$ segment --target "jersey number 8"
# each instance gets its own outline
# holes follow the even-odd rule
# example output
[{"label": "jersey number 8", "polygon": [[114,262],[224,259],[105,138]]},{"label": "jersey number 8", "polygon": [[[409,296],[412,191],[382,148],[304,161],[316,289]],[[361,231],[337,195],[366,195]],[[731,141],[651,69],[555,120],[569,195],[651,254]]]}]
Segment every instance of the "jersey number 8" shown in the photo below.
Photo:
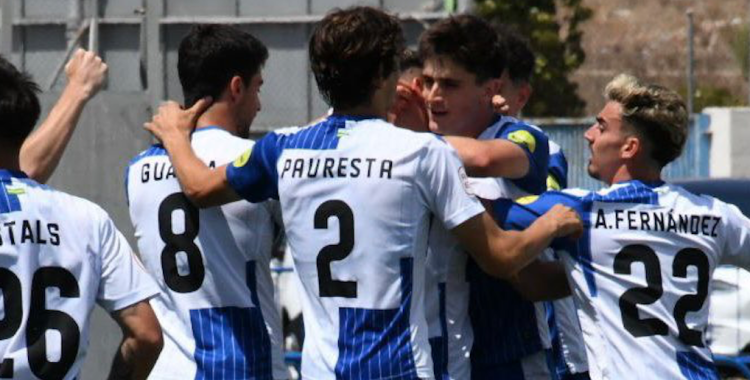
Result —
[{"label": "jersey number 8", "polygon": [[[188,293],[198,290],[204,281],[205,269],[201,252],[195,242],[199,229],[199,210],[191,204],[183,193],[173,193],[165,198],[160,205],[158,212],[159,235],[166,245],[161,254],[161,260],[163,275],[166,285],[172,290],[179,293]],[[175,234],[172,216],[176,210],[182,210],[184,217],[184,232]],[[189,273],[185,274],[179,273],[177,261],[177,256],[182,251],[186,256]]]}]

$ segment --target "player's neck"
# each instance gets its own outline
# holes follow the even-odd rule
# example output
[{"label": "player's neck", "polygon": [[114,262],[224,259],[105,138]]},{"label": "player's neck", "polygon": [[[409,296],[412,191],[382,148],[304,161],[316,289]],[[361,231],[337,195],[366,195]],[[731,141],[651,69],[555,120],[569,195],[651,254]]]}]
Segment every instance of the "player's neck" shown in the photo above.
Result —
[{"label": "player's neck", "polygon": [[196,128],[200,128],[210,126],[214,126],[225,130],[234,135],[238,135],[238,124],[225,103],[216,103],[200,116],[196,124]]},{"label": "player's neck", "polygon": [[16,147],[10,147],[5,144],[0,143],[0,169],[19,171],[21,170],[20,163],[20,148]]},{"label": "player's neck", "polygon": [[644,182],[656,182],[661,181],[661,170],[651,167],[631,167],[624,165],[616,172],[610,184],[610,185],[621,182],[633,180],[638,180]]}]

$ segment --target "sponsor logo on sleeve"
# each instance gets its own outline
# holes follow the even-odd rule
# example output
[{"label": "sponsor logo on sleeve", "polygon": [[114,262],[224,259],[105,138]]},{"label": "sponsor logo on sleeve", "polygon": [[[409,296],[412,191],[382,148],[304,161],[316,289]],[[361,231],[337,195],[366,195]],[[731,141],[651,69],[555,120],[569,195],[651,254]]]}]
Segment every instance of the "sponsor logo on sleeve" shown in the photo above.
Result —
[{"label": "sponsor logo on sleeve", "polygon": [[233,166],[238,168],[243,166],[246,165],[250,158],[252,152],[252,148],[250,148],[240,156],[233,162]]},{"label": "sponsor logo on sleeve", "polygon": [[525,130],[520,130],[512,132],[508,135],[508,139],[513,142],[519,145],[524,146],[528,148],[530,152],[534,153],[536,146],[536,141],[533,135],[529,132]]}]

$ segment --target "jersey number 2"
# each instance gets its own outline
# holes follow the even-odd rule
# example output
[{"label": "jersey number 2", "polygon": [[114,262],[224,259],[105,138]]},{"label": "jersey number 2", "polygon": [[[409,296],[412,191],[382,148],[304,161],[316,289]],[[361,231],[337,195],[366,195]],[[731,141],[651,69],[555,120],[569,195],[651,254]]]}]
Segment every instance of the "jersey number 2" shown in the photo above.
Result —
[{"label": "jersey number 2", "polygon": [[[172,290],[179,293],[188,293],[198,290],[202,285],[205,275],[205,269],[201,252],[195,242],[199,229],[199,210],[191,204],[183,193],[173,193],[164,199],[160,205],[158,212],[158,224],[160,237],[164,241],[165,246],[161,254],[161,260],[163,275],[166,285]],[[180,233],[175,233],[172,219],[173,213],[177,210],[182,210],[184,217],[184,231]],[[178,273],[177,256],[182,251],[186,256],[189,273],[185,274]]]},{"label": "jersey number 2", "polygon": [[328,229],[329,217],[337,217],[339,224],[339,244],[325,246],[320,252],[316,259],[319,283],[319,291],[320,297],[332,297],[357,298],[357,283],[354,281],[345,281],[335,280],[332,278],[330,265],[332,261],[337,261],[345,259],[352,252],[354,245],[354,219],[352,210],[347,204],[339,200],[330,200],[323,203],[316,211],[314,217],[314,229]]},{"label": "jersey number 2", "polygon": [[[630,275],[632,262],[641,262],[644,266],[647,287],[641,287],[629,289],[620,297],[619,302],[624,328],[635,337],[641,337],[668,334],[668,325],[658,318],[640,318],[637,305],[647,305],[655,303],[663,294],[663,290],[660,264],[657,255],[653,249],[644,245],[628,245],[617,254],[614,261],[614,273]],[[685,320],[687,313],[699,311],[702,307],[708,294],[709,276],[709,261],[705,254],[696,248],[686,248],[681,250],[675,255],[673,263],[673,276],[679,278],[687,278],[687,267],[694,266],[697,270],[698,279],[697,293],[683,296],[676,303],[673,314],[678,328],[679,338],[685,345],[703,347],[702,332],[690,329]]]},{"label": "jersey number 2", "polygon": [[[68,270],[58,267],[42,267],[35,272],[32,281],[29,311],[25,337],[27,344],[28,363],[31,370],[38,378],[46,380],[61,379],[66,375],[75,362],[79,350],[80,338],[79,326],[71,316],[61,311],[46,309],[47,289],[53,287],[58,288],[60,297],[71,298],[80,298],[80,290],[75,277]],[[22,306],[21,282],[15,274],[6,268],[0,268],[0,289],[3,295],[3,307],[4,315],[0,323],[0,341],[13,337],[22,324],[23,313]],[[47,330],[57,330],[61,338],[59,360],[54,362],[47,360],[47,346],[45,336]],[[7,358],[0,361],[0,378],[13,378],[14,366],[13,359]]]}]

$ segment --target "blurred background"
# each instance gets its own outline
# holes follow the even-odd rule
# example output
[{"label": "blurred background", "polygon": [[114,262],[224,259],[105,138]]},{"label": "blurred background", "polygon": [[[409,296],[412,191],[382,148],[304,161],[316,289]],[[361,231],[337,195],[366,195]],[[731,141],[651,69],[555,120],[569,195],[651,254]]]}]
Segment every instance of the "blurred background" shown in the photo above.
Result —
[{"label": "blurred background", "polygon": [[[43,89],[42,99],[45,114],[54,103],[66,81],[62,69],[70,53],[78,46],[95,50],[109,65],[108,83],[103,91],[89,103],[61,165],[49,183],[58,188],[87,198],[103,206],[134,244],[124,196],[123,174],[129,160],[153,142],[142,126],[162,99],[182,100],[176,69],[178,43],[193,23],[231,23],[255,35],[269,47],[270,56],[263,73],[265,80],[261,95],[263,107],[253,126],[254,138],[278,127],[303,124],[325,113],[327,107],[319,96],[307,61],[307,41],[314,25],[332,8],[369,4],[395,13],[402,20],[408,44],[414,46],[420,33],[433,22],[456,12],[473,12],[495,23],[512,24],[529,39],[538,59],[533,84],[535,91],[524,117],[539,125],[564,148],[569,160],[571,187],[598,188],[585,172],[588,149],[581,136],[603,104],[602,87],[619,72],[626,72],[680,91],[688,99],[693,112],[690,137],[684,155],[667,169],[668,178],[750,177],[750,152],[743,145],[750,140],[750,110],[745,109],[750,93],[748,83],[750,2],[746,0],[544,0],[526,1],[504,0],[156,0],[0,0],[0,53],[31,74]],[[97,379],[105,377],[120,337],[114,324],[97,309],[89,355],[81,379]]]}]

